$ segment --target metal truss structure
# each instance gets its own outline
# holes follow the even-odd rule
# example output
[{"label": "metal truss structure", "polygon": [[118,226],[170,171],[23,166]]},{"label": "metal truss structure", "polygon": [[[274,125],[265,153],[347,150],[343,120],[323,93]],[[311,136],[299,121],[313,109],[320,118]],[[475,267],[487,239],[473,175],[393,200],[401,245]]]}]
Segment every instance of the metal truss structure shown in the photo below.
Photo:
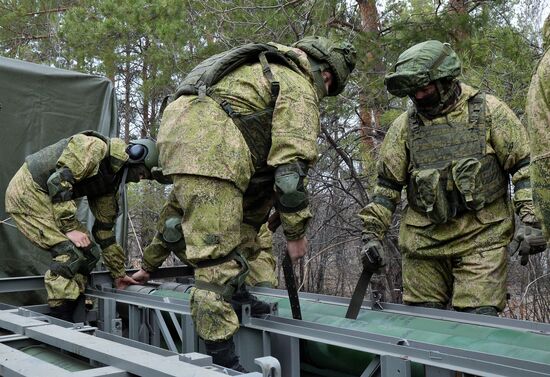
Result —
[{"label": "metal truss structure", "polygon": [[[141,376],[217,376],[217,371],[207,369],[208,357],[196,353],[203,350],[203,345],[195,334],[190,316],[189,301],[183,298],[161,297],[148,294],[154,287],[137,292],[117,291],[113,289],[107,273],[93,273],[90,287],[85,294],[98,300],[97,323],[100,330],[84,327],[67,329],[54,323],[25,327],[7,328],[8,324],[15,321],[13,311],[0,312],[0,328],[6,328],[13,332],[10,336],[25,336],[84,357],[103,366],[74,376],[125,376],[129,373]],[[353,329],[313,322],[295,320],[278,315],[276,307],[271,314],[261,318],[250,317],[248,307],[243,306],[242,328],[236,336],[237,350],[241,357],[241,363],[250,370],[255,369],[252,361],[256,360],[263,373],[250,373],[245,376],[302,377],[301,353],[303,342],[314,342],[367,353],[373,358],[359,377],[402,377],[417,376],[420,364],[421,375],[428,377],[453,377],[461,375],[519,377],[533,377],[550,376],[550,360],[541,362],[507,356],[489,351],[476,351],[427,343],[375,333],[362,329]],[[459,324],[470,324],[483,329],[506,329],[518,334],[536,334],[550,346],[550,325],[545,324],[475,315],[463,313],[364,301],[362,310],[372,310],[374,306],[386,312]],[[41,283],[41,277],[0,279],[0,292],[36,289]],[[316,294],[300,294],[300,301],[347,306],[350,299]],[[161,269],[157,277],[180,276],[188,275],[189,271],[186,267]],[[286,291],[260,288],[254,292],[264,296],[285,297]],[[197,368],[197,363],[202,370],[188,374],[183,368]],[[172,366],[179,369],[178,374],[169,374]],[[47,310],[43,307],[31,307],[36,312]],[[7,375],[28,376],[32,374],[1,374]],[[158,365],[167,365],[166,369],[157,369]],[[22,318],[26,320],[37,322],[36,318]],[[4,356],[5,348],[0,348],[0,354]],[[4,369],[5,362],[0,360],[0,366]],[[25,309],[18,309],[20,314],[25,314]],[[8,353],[11,361],[16,356]],[[316,374],[310,370],[308,376]],[[0,339],[2,346],[7,343]]]}]

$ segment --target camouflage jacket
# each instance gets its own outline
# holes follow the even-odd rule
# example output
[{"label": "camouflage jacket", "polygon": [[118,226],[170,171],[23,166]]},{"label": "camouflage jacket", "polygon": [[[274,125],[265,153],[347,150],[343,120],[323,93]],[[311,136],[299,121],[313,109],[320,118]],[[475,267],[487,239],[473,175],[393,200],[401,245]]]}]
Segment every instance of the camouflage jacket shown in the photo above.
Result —
[{"label": "camouflage jacket", "polygon": [[[508,194],[477,211],[468,211],[443,224],[434,224],[424,215],[407,206],[402,217],[399,241],[402,251],[423,255],[457,255],[486,250],[507,245],[513,233],[513,214]],[[506,172],[513,172],[512,183],[523,181],[529,177],[529,169],[526,165],[515,172],[515,165],[529,156],[527,132],[510,108],[496,97],[486,94],[486,154],[495,154],[499,163]],[[407,111],[393,122],[382,144],[377,168],[379,181],[388,181],[395,182],[401,187],[407,185],[412,170],[408,143],[409,121]],[[393,212],[385,206],[372,201],[359,213],[365,225],[364,231],[381,239],[390,226]],[[442,122],[466,122],[468,118],[468,100],[479,92],[468,85],[461,84],[462,92],[456,104],[443,116],[430,120],[419,115],[425,127]],[[514,191],[514,207],[521,220],[527,222],[535,221],[530,187],[523,187]],[[392,189],[376,184],[374,196],[382,196],[396,205],[401,201],[401,189]]]},{"label": "camouflage jacket", "polygon": [[535,208],[538,218],[541,222],[546,236],[547,242],[550,242],[550,103],[548,99],[550,95],[550,50],[547,50],[540,62],[532,79],[527,98],[527,102],[526,109],[530,136],[531,154],[531,178]]},{"label": "camouflage jacket", "polygon": [[[158,136],[158,144],[160,152],[160,163],[165,174],[183,174],[207,176],[232,181],[244,194],[254,170],[250,152],[242,135],[231,119],[217,103],[209,97],[200,99],[196,96],[187,95],[179,98],[166,107]],[[304,73],[300,74],[285,66],[270,63],[275,79],[280,82],[280,90],[274,110],[272,122],[271,147],[267,161],[268,166],[274,167],[300,160],[310,165],[317,159],[317,136],[320,131],[319,102],[311,77],[307,73],[309,69],[309,63],[304,52],[295,49],[302,59]],[[241,66],[226,76],[214,86],[214,93],[229,102],[235,111],[246,115],[266,108],[271,99],[269,82],[262,72],[261,63]],[[282,214],[282,221],[286,236],[295,239],[301,237],[305,231],[305,225],[311,216],[309,207],[295,214]],[[277,45],[281,50],[289,47]]]}]

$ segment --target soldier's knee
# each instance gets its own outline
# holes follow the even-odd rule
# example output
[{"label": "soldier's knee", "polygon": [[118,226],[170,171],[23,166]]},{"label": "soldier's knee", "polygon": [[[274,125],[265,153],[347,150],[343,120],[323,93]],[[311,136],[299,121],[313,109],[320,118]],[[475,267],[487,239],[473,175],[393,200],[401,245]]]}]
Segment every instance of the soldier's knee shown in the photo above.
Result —
[{"label": "soldier's knee", "polygon": [[91,247],[85,250],[81,250],[69,241],[65,241],[56,245],[50,249],[53,259],[52,263],[50,265],[50,269],[52,273],[62,276],[68,279],[73,279],[78,272],[86,275],[91,272],[99,260],[100,256],[100,250],[97,244],[92,243]]},{"label": "soldier's knee", "polygon": [[455,310],[467,313],[484,315],[493,316],[498,316],[498,311],[496,307],[492,306],[481,306],[479,307],[455,308]]}]

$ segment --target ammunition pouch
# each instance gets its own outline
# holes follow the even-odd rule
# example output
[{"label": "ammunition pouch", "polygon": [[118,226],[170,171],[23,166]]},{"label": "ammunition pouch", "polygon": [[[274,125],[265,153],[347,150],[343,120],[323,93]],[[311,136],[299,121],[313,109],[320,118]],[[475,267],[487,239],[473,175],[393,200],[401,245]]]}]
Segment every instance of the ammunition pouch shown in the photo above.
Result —
[{"label": "ammunition pouch", "polygon": [[452,218],[467,211],[477,211],[506,194],[508,186],[508,178],[496,159],[493,155],[487,155],[479,159],[470,157],[451,162],[442,168],[418,169],[412,171],[407,189],[408,200],[411,207],[418,212],[425,214],[434,224],[446,223]]}]

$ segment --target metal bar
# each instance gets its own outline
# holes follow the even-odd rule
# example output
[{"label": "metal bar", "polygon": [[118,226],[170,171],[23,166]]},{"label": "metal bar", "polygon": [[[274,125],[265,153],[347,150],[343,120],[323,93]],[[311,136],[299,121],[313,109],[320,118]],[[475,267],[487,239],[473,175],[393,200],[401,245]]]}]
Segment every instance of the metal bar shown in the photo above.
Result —
[{"label": "metal bar", "polygon": [[160,310],[156,309],[154,312],[155,314],[156,320],[159,326],[159,329],[169,349],[170,350],[174,352],[178,352],[178,350],[170,332],[168,328]]},{"label": "metal bar", "polygon": [[185,300],[171,299],[168,302],[164,301],[162,297],[158,297],[133,293],[110,292],[105,290],[87,289],[85,293],[86,295],[103,299],[112,299],[118,302],[153,309],[158,309],[172,312],[178,314],[190,314],[189,302]]},{"label": "metal bar", "polygon": [[130,372],[139,376],[156,377],[171,377],[184,375],[206,377],[220,377],[224,374],[202,368],[180,361],[175,357],[166,357],[125,345],[112,342],[107,340],[77,332],[53,325],[47,325],[27,329],[27,335],[31,338],[102,363]]},{"label": "metal bar", "polygon": [[548,376],[548,365],[544,364],[492,355],[480,352],[469,351],[412,341],[403,343],[403,339],[366,332],[340,328],[304,321],[268,316],[264,319],[244,316],[243,323],[246,327],[269,331],[302,339],[317,341],[342,347],[376,354],[400,357],[406,357],[412,361],[428,365],[485,376],[515,377],[520,376],[525,377]]},{"label": "metal bar", "polygon": [[[522,330],[530,332],[550,335],[550,324],[530,321],[479,315],[447,310],[442,310],[397,304],[387,303],[381,303],[383,307],[384,312],[407,315],[411,315],[421,317],[449,321],[459,321],[463,323],[518,330]],[[299,296],[301,300],[348,307],[351,298],[334,296],[300,292]],[[282,298],[286,298],[286,291],[263,287],[255,287],[250,289],[251,293]],[[363,300],[362,309],[371,309],[376,304],[369,300]]]},{"label": "metal bar", "polygon": [[381,377],[411,377],[411,361],[403,358],[392,356],[387,355],[383,355],[381,358]]},{"label": "metal bar", "polygon": [[129,373],[120,369],[112,367],[103,367],[99,368],[96,368],[82,371],[74,372],[69,375],[72,377],[132,377]]},{"label": "metal bar", "polygon": [[[0,293],[18,292],[40,290],[45,289],[42,275],[38,275],[34,276],[14,277],[0,279]],[[174,266],[161,268],[151,274],[151,279],[159,279],[193,275],[193,269],[189,266]],[[95,271],[91,273],[89,281],[91,286],[100,286],[106,283],[112,284],[112,279],[108,271]],[[131,274],[137,271],[137,269],[128,269],[126,273]]]},{"label": "metal bar", "polygon": [[172,356],[177,355],[177,353],[161,348],[150,345],[136,340],[132,340],[124,337],[98,330],[94,333],[96,337],[104,339],[129,346],[149,352],[151,352],[163,356]]},{"label": "metal bar", "polygon": [[49,377],[64,377],[70,374],[64,369],[26,354],[23,352],[3,344],[0,344],[0,375],[4,377],[34,377],[38,376]]}]

